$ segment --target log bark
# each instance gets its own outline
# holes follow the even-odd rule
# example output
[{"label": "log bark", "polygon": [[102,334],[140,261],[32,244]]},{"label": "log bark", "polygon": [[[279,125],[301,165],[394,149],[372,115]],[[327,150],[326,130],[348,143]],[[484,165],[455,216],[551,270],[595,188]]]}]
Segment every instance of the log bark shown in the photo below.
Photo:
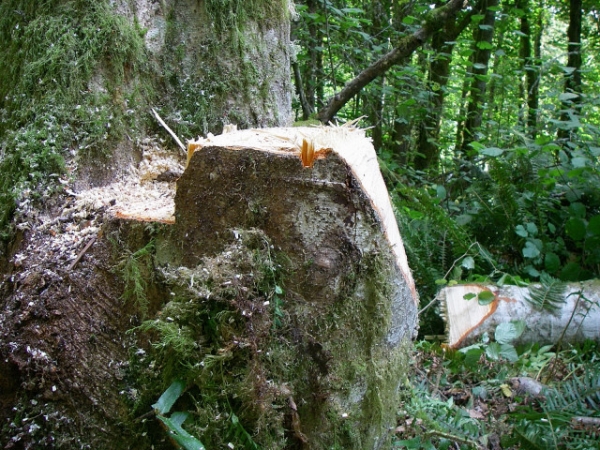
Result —
[{"label": "log bark", "polygon": [[[528,300],[532,295],[529,287],[506,286],[501,287],[472,284],[447,287],[440,292],[439,297],[446,322],[448,345],[453,348],[459,348],[477,342],[485,332],[493,337],[496,327],[502,323],[519,320],[525,321],[525,330],[516,343],[527,343],[554,344],[559,342],[574,343],[588,339],[600,341],[600,287],[597,281],[590,281],[579,284],[570,284],[566,286],[560,306],[556,311],[539,310]],[[463,297],[468,294],[478,295],[483,292],[492,292],[493,300],[485,305],[479,304],[477,297],[467,300]],[[534,289],[540,285],[531,285]]]}]

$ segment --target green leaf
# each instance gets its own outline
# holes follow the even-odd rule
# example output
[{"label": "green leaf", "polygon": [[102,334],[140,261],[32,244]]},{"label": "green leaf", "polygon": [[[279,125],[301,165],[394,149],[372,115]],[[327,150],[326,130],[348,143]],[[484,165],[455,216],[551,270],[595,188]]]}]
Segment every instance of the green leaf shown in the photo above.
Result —
[{"label": "green leaf", "polygon": [[515,362],[518,361],[519,357],[516,350],[514,346],[509,344],[501,344],[500,347],[500,351],[499,356],[511,362]]},{"label": "green leaf", "polygon": [[447,194],[447,192],[444,186],[440,185],[437,185],[436,188],[436,195],[438,199],[442,200],[446,198]]},{"label": "green leaf", "polygon": [[495,342],[491,342],[486,348],[486,356],[492,360],[498,360],[500,356],[501,347],[499,343]]},{"label": "green leaf", "polygon": [[495,295],[490,291],[485,290],[485,291],[480,292],[477,297],[478,297],[478,304],[482,306],[488,305],[489,304],[494,301],[495,297]]},{"label": "green leaf", "polygon": [[595,236],[600,236],[600,215],[594,215],[589,221],[587,227],[587,232],[592,235]]},{"label": "green leaf", "polygon": [[[159,414],[157,417],[163,422],[169,431],[169,436],[186,450],[204,450],[205,448],[201,442],[182,428],[182,424],[187,417],[187,413],[174,413],[172,418],[168,418]],[[182,414],[186,414],[182,421]]]},{"label": "green leaf", "polygon": [[574,157],[571,161],[573,167],[578,168],[587,168],[591,161],[588,158],[584,157]]},{"label": "green leaf", "polygon": [[465,354],[464,364],[465,366],[473,369],[476,368],[480,358],[483,353],[483,349],[480,347],[476,347],[468,350]]},{"label": "green leaf", "polygon": [[536,137],[535,143],[542,146],[550,143],[553,141],[553,137],[547,136],[540,136]]},{"label": "green leaf", "polygon": [[438,285],[446,285],[448,283],[446,279],[437,279],[436,281],[435,279],[435,284]]},{"label": "green leaf", "polygon": [[481,154],[486,156],[495,157],[501,156],[505,151],[506,150],[495,147],[488,147],[480,151]]},{"label": "green leaf", "polygon": [[577,217],[571,217],[567,222],[565,226],[565,230],[566,234],[574,240],[579,241],[584,239],[586,232],[586,227],[585,222],[581,219]]},{"label": "green leaf", "polygon": [[526,241],[525,246],[522,250],[523,255],[525,258],[529,258],[532,259],[538,257],[541,253],[537,246],[531,241]]},{"label": "green leaf", "polygon": [[574,262],[570,262],[565,265],[560,272],[559,276],[560,280],[565,281],[579,281],[581,277],[582,269],[578,263]]},{"label": "green leaf", "polygon": [[528,222],[526,225],[527,230],[530,236],[536,236],[538,232],[538,228],[537,227],[534,223]]},{"label": "green leaf", "polygon": [[345,13],[353,13],[362,14],[364,11],[362,9],[358,8],[349,7],[347,8],[342,8],[341,10]]},{"label": "green leaf", "polygon": [[575,100],[575,99],[579,98],[579,95],[578,94],[570,93],[561,93],[559,96],[559,100],[562,102]]},{"label": "green leaf", "polygon": [[512,342],[516,339],[521,336],[525,329],[525,321],[511,321],[499,324],[495,331],[495,339],[497,343],[504,344],[508,344]]},{"label": "green leaf", "polygon": [[[479,49],[484,50],[490,50],[494,48],[492,44],[486,41],[479,41],[481,42],[477,42],[476,45]],[[481,25],[480,26],[481,28]]]},{"label": "green leaf", "polygon": [[475,268],[475,262],[473,257],[469,256],[466,257],[462,259],[461,265],[464,269],[471,270]]},{"label": "green leaf", "polygon": [[166,414],[169,412],[173,405],[181,395],[185,388],[185,383],[180,380],[175,380],[169,387],[160,397],[158,401],[151,406],[160,414]]},{"label": "green leaf", "polygon": [[528,237],[528,233],[524,226],[522,225],[517,225],[515,229],[516,234],[520,236],[525,238]]},{"label": "green leaf", "polygon": [[472,300],[474,298],[478,296],[474,293],[468,293],[463,296],[463,299],[469,301],[467,300]]},{"label": "green leaf", "polygon": [[462,226],[467,224],[473,220],[473,216],[469,214],[462,214],[456,217],[456,222],[457,224]]},{"label": "green leaf", "polygon": [[586,209],[585,205],[579,202],[574,202],[569,205],[569,211],[571,215],[576,217],[579,218],[584,218],[586,215]]},{"label": "green leaf", "polygon": [[544,261],[544,266],[547,272],[552,273],[553,273],[559,270],[560,266],[560,260],[559,256],[552,252],[548,252],[545,256]]},{"label": "green leaf", "polygon": [[411,439],[394,441],[394,445],[399,447],[397,448],[404,448],[404,447],[408,450],[418,450],[422,449],[421,441],[421,437],[416,437]]},{"label": "green leaf", "polygon": [[483,70],[487,68],[487,65],[480,63],[474,63],[473,66],[474,68],[479,70]]}]

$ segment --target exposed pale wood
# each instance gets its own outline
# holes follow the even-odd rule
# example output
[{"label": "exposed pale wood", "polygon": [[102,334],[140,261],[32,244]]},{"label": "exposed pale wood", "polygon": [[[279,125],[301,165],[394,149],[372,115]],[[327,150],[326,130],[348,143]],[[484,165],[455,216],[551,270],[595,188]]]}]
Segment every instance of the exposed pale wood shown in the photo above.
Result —
[{"label": "exposed pale wood", "polygon": [[153,107],[151,110],[153,114],[157,120],[166,130],[173,138],[176,142],[183,152],[186,152],[186,148],[182,142],[179,138],[164,121],[159,115]]},{"label": "exposed pale wood", "polygon": [[[524,342],[555,343],[562,339],[566,342],[576,342],[588,339],[600,341],[600,284],[597,280],[567,285],[562,307],[555,314],[545,311],[539,311],[528,302],[529,292],[528,287],[481,285],[460,285],[444,288],[438,295],[446,322],[448,343],[451,347],[456,348],[476,342],[485,331],[493,336],[495,329],[499,324],[513,320],[523,320],[527,326],[519,341]],[[468,294],[478,294],[485,291],[491,291],[494,295],[494,300],[487,306],[479,305],[477,298],[465,301],[464,296]]]}]

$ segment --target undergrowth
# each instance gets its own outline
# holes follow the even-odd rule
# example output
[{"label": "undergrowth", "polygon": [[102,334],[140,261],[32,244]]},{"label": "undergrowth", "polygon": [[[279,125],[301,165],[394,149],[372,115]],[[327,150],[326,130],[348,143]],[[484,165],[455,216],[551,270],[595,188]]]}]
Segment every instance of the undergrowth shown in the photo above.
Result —
[{"label": "undergrowth", "polygon": [[492,357],[484,350],[475,359],[469,350],[451,350],[437,344],[422,341],[417,344],[416,356],[414,360],[414,380],[399,410],[399,420],[394,449],[596,449],[600,448],[600,361],[598,344],[589,342],[557,352],[552,347],[533,344],[517,347],[517,359],[511,362],[504,358]]}]

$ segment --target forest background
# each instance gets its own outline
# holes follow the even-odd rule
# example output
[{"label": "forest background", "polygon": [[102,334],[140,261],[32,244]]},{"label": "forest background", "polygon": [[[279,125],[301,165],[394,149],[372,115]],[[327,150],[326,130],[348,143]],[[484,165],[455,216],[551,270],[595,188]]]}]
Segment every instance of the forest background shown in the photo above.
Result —
[{"label": "forest background", "polygon": [[[553,277],[566,282],[597,278],[600,266],[600,199],[598,161],[600,154],[598,48],[600,44],[600,13],[596,3],[574,0],[570,2],[519,0],[512,2],[481,0],[454,14],[423,45],[368,84],[336,113],[342,121],[365,115],[361,125],[368,126],[401,221],[402,234],[423,300],[432,298],[438,285],[452,280],[509,282],[532,281]],[[294,69],[297,93],[296,114],[300,119],[332,117],[329,98],[373,63],[399,47],[421,29],[434,5],[426,2],[343,2],[314,0],[297,4],[300,20],[294,24],[294,35],[298,48]],[[436,322],[431,314],[421,330],[426,334],[436,334]]]}]

